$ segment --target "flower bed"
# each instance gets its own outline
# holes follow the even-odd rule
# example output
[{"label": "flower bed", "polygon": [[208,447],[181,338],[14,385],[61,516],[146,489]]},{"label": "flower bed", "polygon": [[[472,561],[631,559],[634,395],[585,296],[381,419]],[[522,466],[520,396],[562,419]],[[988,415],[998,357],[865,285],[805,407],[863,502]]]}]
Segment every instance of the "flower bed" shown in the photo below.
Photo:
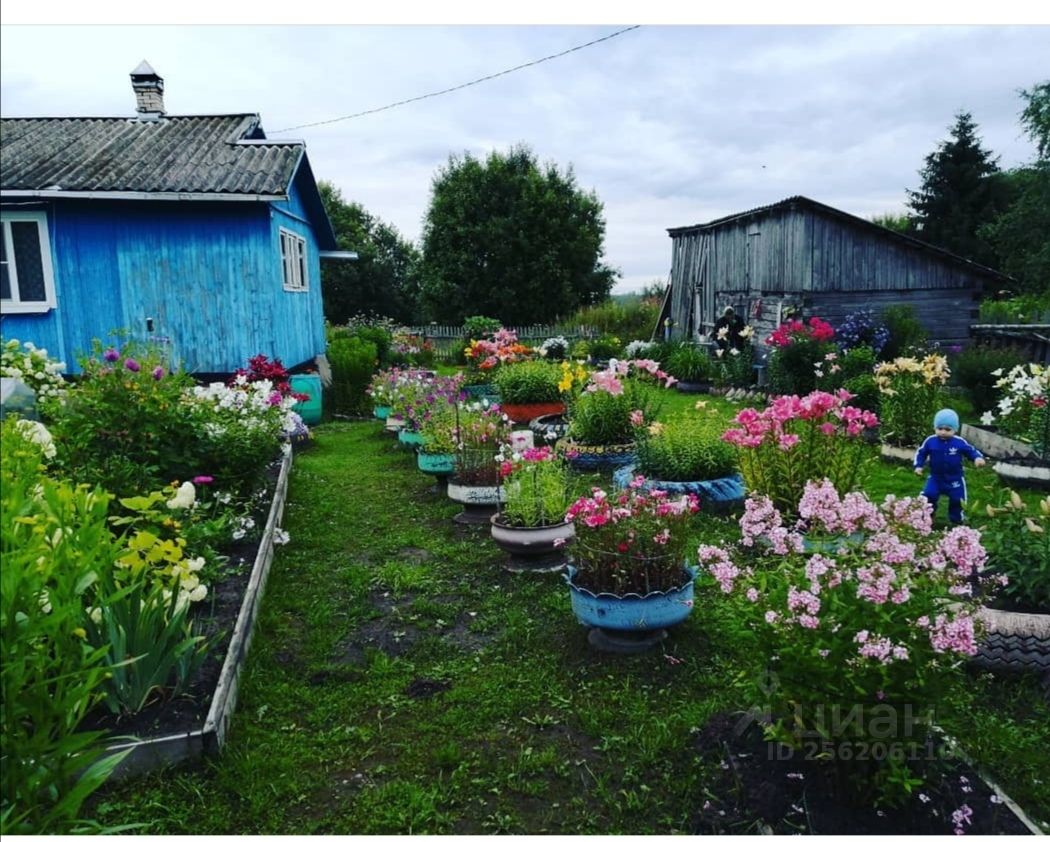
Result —
[{"label": "flower bed", "polygon": [[[236,706],[241,674],[246,659],[273,558],[275,545],[280,539],[280,525],[287,496],[288,480],[293,459],[291,448],[286,448],[279,464],[262,536],[238,561],[246,567],[218,586],[215,601],[217,607],[209,635],[227,642],[222,659],[206,663],[192,684],[198,695],[186,706],[149,709],[130,723],[111,725],[134,739],[122,740],[119,736],[107,750],[112,755],[127,752],[114,769],[114,777],[121,778],[146,774],[188,759],[217,753],[225,743],[231,718]],[[109,724],[104,717],[94,723],[103,727]]]}]

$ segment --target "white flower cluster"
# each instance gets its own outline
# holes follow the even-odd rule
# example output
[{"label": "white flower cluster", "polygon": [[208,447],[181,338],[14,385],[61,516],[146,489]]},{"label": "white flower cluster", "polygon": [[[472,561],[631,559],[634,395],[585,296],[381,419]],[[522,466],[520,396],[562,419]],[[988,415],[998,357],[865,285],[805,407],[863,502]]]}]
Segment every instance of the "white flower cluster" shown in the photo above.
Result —
[{"label": "white flower cluster", "polygon": [[51,434],[43,424],[37,421],[21,419],[15,425],[25,440],[39,446],[46,459],[55,458],[56,450]]},{"label": "white flower cluster", "polygon": [[[1036,363],[1017,365],[1004,375],[1002,367],[990,373],[999,378],[994,385],[1004,394],[998,403],[999,417],[1008,417],[1020,408],[1038,400],[1046,401],[1050,395],[1050,366],[1043,366]],[[985,412],[981,417],[982,424],[992,424],[997,419],[993,412]]]},{"label": "white flower cluster", "polygon": [[[250,382],[243,376],[239,376],[232,387],[219,383],[212,383],[207,386],[193,387],[193,398],[210,407],[219,415],[234,416],[249,428],[272,426],[275,413],[279,419],[279,428],[290,429],[296,426],[293,409],[298,402],[289,395],[281,395],[269,380]],[[219,427],[213,433],[223,428]]]},{"label": "white flower cluster", "polygon": [[560,350],[562,359],[568,355],[570,345],[567,339],[563,336],[559,336],[548,338],[540,345],[539,350],[540,356],[544,357],[548,356],[551,352],[557,349]]},{"label": "white flower cluster", "polygon": [[642,340],[633,340],[624,348],[624,354],[627,359],[644,358],[649,357],[656,345],[654,342]]},{"label": "white flower cluster", "polygon": [[16,338],[5,342],[0,353],[0,375],[16,379],[34,390],[39,398],[60,397],[65,393],[65,383],[60,374],[66,367],[65,363],[52,361],[49,357],[46,349],[39,349],[31,342],[20,343]]}]

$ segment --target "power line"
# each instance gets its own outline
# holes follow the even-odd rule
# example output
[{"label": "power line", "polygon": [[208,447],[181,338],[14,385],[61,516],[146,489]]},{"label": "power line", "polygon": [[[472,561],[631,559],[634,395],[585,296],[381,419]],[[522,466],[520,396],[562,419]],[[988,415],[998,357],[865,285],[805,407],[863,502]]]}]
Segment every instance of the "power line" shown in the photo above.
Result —
[{"label": "power line", "polygon": [[446,89],[399,101],[384,106],[330,119],[285,128],[268,133],[275,134],[306,128],[320,126],[373,114],[425,99],[439,96],[459,90],[561,57],[611,39],[627,32],[640,28],[640,25],[635,25],[617,31],[605,36],[549,56],[544,57]]}]

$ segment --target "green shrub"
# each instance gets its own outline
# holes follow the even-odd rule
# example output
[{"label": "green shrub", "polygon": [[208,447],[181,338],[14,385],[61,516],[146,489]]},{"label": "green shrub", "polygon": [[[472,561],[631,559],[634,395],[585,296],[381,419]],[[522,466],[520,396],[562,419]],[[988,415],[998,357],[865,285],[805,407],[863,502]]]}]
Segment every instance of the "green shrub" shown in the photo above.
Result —
[{"label": "green shrub", "polygon": [[729,476],[738,471],[737,449],[721,439],[722,427],[717,418],[702,412],[693,412],[672,418],[657,432],[641,440],[638,446],[638,472],[648,478],[679,482],[702,481]]},{"label": "green shrub", "polygon": [[873,374],[861,374],[847,380],[841,386],[855,396],[849,401],[852,406],[878,414],[880,409],[880,394],[878,385]]},{"label": "green shrub", "polygon": [[0,514],[0,643],[0,686],[2,693],[0,788],[0,830],[4,833],[67,833],[99,828],[77,818],[82,802],[104,782],[123,754],[103,758],[100,732],[78,730],[86,714],[99,699],[106,670],[106,649],[93,647],[86,639],[89,624],[88,599],[105,608],[103,600],[92,594],[99,577],[114,565],[120,550],[107,525],[109,494],[43,476],[41,448],[24,440],[12,419],[7,419],[0,432],[0,487],[3,493]]},{"label": "green shrub", "polygon": [[638,339],[649,339],[658,318],[662,301],[657,298],[645,298],[631,299],[623,303],[613,300],[581,308],[566,321],[564,326],[567,330],[585,328],[603,334],[615,334],[626,342]]},{"label": "green shrub", "polygon": [[334,412],[348,415],[365,414],[371,403],[366,391],[377,365],[377,350],[375,344],[357,337],[333,341],[329,346],[327,354],[332,371],[332,383],[329,389],[330,399],[329,404]]},{"label": "green shrub", "polygon": [[[999,397],[995,384],[1004,372],[1024,363],[1026,358],[1012,349],[998,349],[983,345],[976,345],[956,355],[952,361],[952,369],[955,382],[964,389],[976,412],[980,413],[996,409]],[[991,374],[998,370],[1000,374]]]},{"label": "green shrub", "polygon": [[558,384],[561,377],[560,370],[556,365],[542,361],[528,361],[499,367],[493,381],[499,392],[501,403],[509,404],[548,403],[557,402],[561,400]]},{"label": "green shrub", "polygon": [[705,382],[711,379],[713,366],[711,359],[706,351],[687,343],[680,346],[670,353],[662,364],[663,370],[680,381],[690,383],[698,383]]},{"label": "green shrub", "polygon": [[569,436],[575,442],[587,445],[622,445],[631,443],[639,426],[632,421],[632,412],[639,410],[646,422],[655,417],[658,392],[655,387],[632,380],[624,380],[624,394],[614,395],[602,390],[582,393],[571,405]]},{"label": "green shrub", "polygon": [[[383,327],[363,325],[354,329],[350,336],[373,344],[375,348],[375,356],[379,365],[386,365],[391,363],[390,359],[392,340],[392,334]],[[420,361],[421,364],[427,364]]]},{"label": "green shrub", "polygon": [[725,351],[719,349],[713,362],[712,375],[715,384],[720,387],[747,388],[754,384],[755,374],[753,362],[754,350],[752,345],[746,344],[742,349]]},{"label": "green shrub", "polygon": [[924,346],[929,335],[918,319],[912,306],[905,304],[887,306],[881,313],[882,320],[889,332],[889,337],[878,356],[879,360],[888,361],[912,353]]},{"label": "green shrub", "polygon": [[64,475],[75,483],[98,484],[118,497],[132,496],[145,487],[157,487],[205,472],[200,469],[200,443],[205,437],[202,420],[182,399],[194,381],[183,372],[168,373],[155,351],[133,345],[103,350],[102,343],[95,339],[93,356],[80,359],[84,374],[54,414],[53,432],[58,449],[57,461]]},{"label": "green shrub", "polygon": [[1026,295],[1008,299],[991,299],[980,302],[980,323],[999,324],[1017,324],[1038,323],[1047,319],[1047,315],[1050,311],[1050,292],[1040,294]]},{"label": "green shrub", "polygon": [[470,340],[480,340],[492,335],[502,327],[501,322],[497,319],[481,316],[473,316],[465,319],[463,326],[466,332],[465,337],[466,342],[468,345]]},{"label": "green shrub", "polygon": [[590,340],[589,345],[589,353],[592,360],[606,360],[617,357],[622,351],[623,344],[617,336],[611,335],[603,335]]},{"label": "green shrub", "polygon": [[802,396],[824,386],[816,376],[819,366],[823,364],[828,354],[837,352],[837,346],[832,342],[817,341],[804,339],[795,341],[789,345],[774,349],[769,355],[769,381],[771,390],[776,394],[785,395],[795,394]]},{"label": "green shrub", "polygon": [[1021,607],[1032,610],[1050,605],[1050,496],[1046,497],[1031,510],[1016,492],[1008,492],[997,507],[987,506],[986,511],[990,518],[982,528],[982,542],[989,554],[989,569],[996,574],[1004,574],[1009,578],[1002,592]]}]

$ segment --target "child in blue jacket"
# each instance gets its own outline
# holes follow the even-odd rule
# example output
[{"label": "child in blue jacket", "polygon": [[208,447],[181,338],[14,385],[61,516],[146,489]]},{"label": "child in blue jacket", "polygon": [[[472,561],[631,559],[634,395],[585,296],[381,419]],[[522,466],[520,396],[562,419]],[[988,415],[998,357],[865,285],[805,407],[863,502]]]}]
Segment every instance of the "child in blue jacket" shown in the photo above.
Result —
[{"label": "child in blue jacket", "polygon": [[984,455],[965,440],[958,436],[959,420],[957,413],[950,409],[943,409],[935,414],[934,425],[935,434],[927,438],[916,452],[914,462],[915,473],[922,477],[927,459],[930,463],[930,474],[922,493],[930,502],[935,512],[941,494],[948,496],[948,512],[950,521],[954,524],[963,523],[962,503],[966,498],[966,487],[963,472],[963,457],[969,458],[977,468],[985,465]]}]

